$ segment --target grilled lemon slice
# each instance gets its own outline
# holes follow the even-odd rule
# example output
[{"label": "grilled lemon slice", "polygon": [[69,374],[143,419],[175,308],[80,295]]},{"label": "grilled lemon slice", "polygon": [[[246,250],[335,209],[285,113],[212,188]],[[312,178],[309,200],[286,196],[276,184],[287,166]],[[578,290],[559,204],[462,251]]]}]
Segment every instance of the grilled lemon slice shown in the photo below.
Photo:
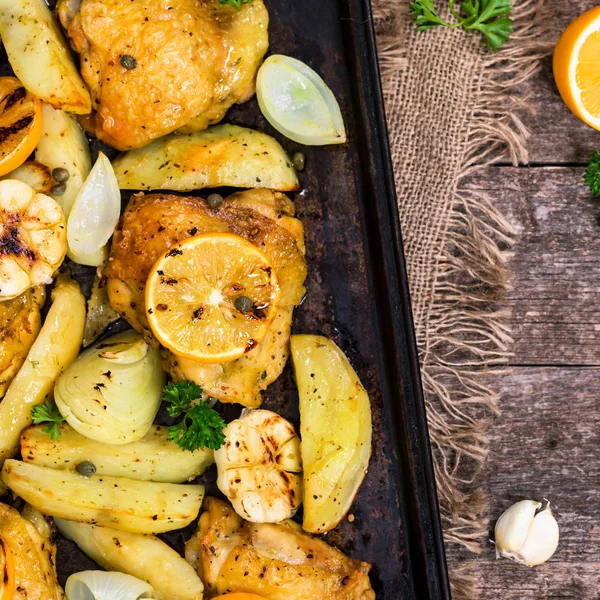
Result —
[{"label": "grilled lemon slice", "polygon": [[19,80],[14,77],[0,77],[0,175],[6,174],[20,166],[34,150],[42,134],[42,104],[40,100],[27,91]]},{"label": "grilled lemon slice", "polygon": [[65,256],[67,243],[65,220],[60,206],[50,197],[36,192],[26,184],[17,180],[2,180],[0,184],[0,300],[12,299],[35,285],[51,283],[52,278]]},{"label": "grilled lemon slice", "polygon": [[228,497],[237,513],[248,521],[259,523],[276,523],[292,517],[301,502],[302,469],[299,439],[292,425],[278,414],[267,410],[249,410],[245,409],[238,420],[231,421],[224,431],[226,437],[224,445],[214,453],[218,472],[217,486]]},{"label": "grilled lemon slice", "polygon": [[157,339],[175,354],[203,363],[221,363],[235,360],[256,347],[266,335],[278,309],[280,297],[280,289],[273,269],[266,256],[255,246],[237,235],[225,233],[209,233],[190,238],[170,249],[153,266],[146,284],[146,309],[150,326]]}]

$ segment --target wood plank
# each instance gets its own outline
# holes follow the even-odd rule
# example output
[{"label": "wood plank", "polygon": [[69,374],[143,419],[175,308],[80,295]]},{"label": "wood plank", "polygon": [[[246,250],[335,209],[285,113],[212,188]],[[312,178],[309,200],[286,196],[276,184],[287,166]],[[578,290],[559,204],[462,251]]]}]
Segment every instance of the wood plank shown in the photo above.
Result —
[{"label": "wood plank", "polygon": [[[600,148],[600,134],[576,118],[563,103],[554,82],[551,56],[542,61],[542,70],[529,84],[530,99],[529,103],[534,114],[524,118],[532,133],[529,143],[530,155],[530,163],[537,164],[552,163],[585,163],[595,148]],[[547,0],[542,11],[545,21],[550,29],[551,40],[555,44],[566,26],[584,12],[598,5],[595,0],[571,0],[567,2],[552,0]]]},{"label": "wood plank", "polygon": [[464,183],[467,189],[481,190],[486,197],[503,212],[518,231],[513,257],[508,266],[512,272],[508,299],[513,309],[514,364],[544,364],[599,365],[600,358],[600,201],[592,197],[582,179],[583,169],[570,167],[536,168],[518,168],[498,167],[482,170]]},{"label": "wood plank", "polygon": [[[514,502],[523,499],[550,499],[561,530],[559,549],[550,562],[532,569],[504,560],[495,560],[492,544],[477,561],[476,572],[482,600],[523,600],[549,598],[555,599],[600,600],[600,528],[597,511],[600,500],[600,405],[597,392],[600,387],[600,368],[526,368],[514,368],[512,374],[502,376],[501,386],[504,392],[501,403],[502,414],[490,429],[490,452],[483,477],[490,502],[489,514],[492,526],[501,513]],[[500,382],[491,380],[491,384],[498,388]]]}]

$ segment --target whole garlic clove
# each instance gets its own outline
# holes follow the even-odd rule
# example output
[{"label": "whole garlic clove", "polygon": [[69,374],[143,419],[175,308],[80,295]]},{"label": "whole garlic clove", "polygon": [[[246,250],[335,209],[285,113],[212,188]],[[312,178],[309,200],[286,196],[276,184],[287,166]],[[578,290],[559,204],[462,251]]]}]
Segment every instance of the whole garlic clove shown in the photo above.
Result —
[{"label": "whole garlic clove", "polygon": [[497,558],[504,557],[528,566],[535,566],[545,562],[555,553],[559,539],[559,527],[550,509],[549,502],[543,511],[538,512],[543,504],[530,500],[523,500],[513,505],[502,514],[496,525],[495,532],[496,552]]}]

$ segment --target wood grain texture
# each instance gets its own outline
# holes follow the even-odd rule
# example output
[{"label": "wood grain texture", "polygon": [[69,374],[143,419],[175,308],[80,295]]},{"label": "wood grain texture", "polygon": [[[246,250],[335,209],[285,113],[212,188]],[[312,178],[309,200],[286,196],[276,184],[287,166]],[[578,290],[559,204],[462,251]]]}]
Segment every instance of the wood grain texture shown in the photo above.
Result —
[{"label": "wood grain texture", "polygon": [[515,342],[513,348],[515,364],[540,365],[600,365],[600,201],[592,197],[582,179],[583,167],[518,168],[499,167],[481,171],[464,185],[468,188],[482,190],[487,198],[500,209],[517,229],[517,241],[513,249],[514,256],[510,264],[511,274],[509,300],[512,307],[512,325]]},{"label": "wood grain texture", "polygon": [[[490,455],[481,479],[490,500],[489,515],[492,525],[502,512],[516,500],[550,498],[561,528],[561,543],[551,562],[532,569],[494,558],[493,545],[476,560],[476,574],[481,600],[543,600],[547,599],[600,600],[600,521],[597,514],[600,503],[600,290],[600,199],[593,198],[582,180],[583,168],[593,150],[600,147],[600,133],[580,122],[563,104],[553,81],[551,57],[543,60],[541,72],[529,83],[531,114],[526,121],[532,133],[529,145],[531,167],[496,166],[480,171],[463,184],[467,188],[481,191],[517,228],[517,239],[509,266],[511,273],[509,296],[514,337],[512,374],[497,377],[488,383],[499,392],[501,413],[490,429]],[[554,42],[572,19],[598,4],[593,0],[547,0],[543,8]]]},{"label": "wood grain texture", "polygon": [[504,560],[495,560],[493,545],[480,557],[477,566],[478,583],[483,599],[521,600],[570,598],[580,600],[600,600],[600,522],[598,518],[600,499],[600,374],[600,368],[515,368],[513,373],[502,377],[502,413],[491,430],[491,452],[488,459],[485,478],[490,501],[490,513],[494,520],[512,503],[524,498],[550,499],[561,529],[561,538],[558,551],[548,563],[532,569]]},{"label": "wood grain texture", "polygon": [[[576,163],[583,164],[595,149],[600,148],[600,133],[587,126],[573,115],[562,102],[553,78],[551,56],[542,61],[541,71],[531,82],[527,91],[530,95],[529,104],[533,113],[526,121],[533,135],[529,142],[530,164],[553,164]],[[567,25],[584,12],[598,5],[595,0],[546,0],[542,12],[549,29],[552,41],[556,42]]]}]

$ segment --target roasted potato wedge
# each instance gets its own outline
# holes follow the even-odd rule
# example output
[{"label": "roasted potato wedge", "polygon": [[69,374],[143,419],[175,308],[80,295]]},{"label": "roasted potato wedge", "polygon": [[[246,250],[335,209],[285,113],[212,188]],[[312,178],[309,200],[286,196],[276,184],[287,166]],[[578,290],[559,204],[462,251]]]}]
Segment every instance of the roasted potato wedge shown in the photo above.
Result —
[{"label": "roasted potato wedge", "polygon": [[66,424],[59,426],[60,438],[52,440],[42,425],[27,428],[21,435],[21,453],[24,461],[35,465],[57,469],[74,470],[79,463],[90,460],[95,466],[97,475],[101,475],[162,482],[181,483],[194,478],[206,470],[214,461],[214,452],[209,449],[202,449],[192,452],[184,451],[168,438],[168,428],[156,425],[139,441],[122,445],[117,445],[98,442],[83,436]]},{"label": "roasted potato wedge", "polygon": [[299,394],[301,430],[301,450],[304,472],[304,512],[303,529],[313,533],[323,533],[335,527],[348,511],[367,471],[371,450],[372,429],[370,403],[368,395],[345,355],[332,341],[322,336],[310,335],[292,335],[291,340],[291,351]]},{"label": "roasted potato wedge", "polygon": [[48,167],[51,171],[57,168],[65,168],[69,173],[69,179],[65,182],[66,189],[63,195],[57,196],[52,196],[60,205],[67,219],[76,197],[91,169],[91,161],[89,147],[86,137],[78,122],[73,116],[44,104],[43,109],[43,129],[41,138],[37,146],[35,154],[36,161]]},{"label": "roasted potato wedge", "polygon": [[174,550],[155,536],[121,531],[106,527],[99,527],[55,518],[56,525],[62,535],[76,543],[81,550],[106,570],[121,571],[146,581],[154,588],[157,600],[201,600],[203,596],[203,584],[192,566]]},{"label": "roasted potato wedge", "polygon": [[158,533],[181,528],[191,523],[198,514],[204,494],[204,487],[200,485],[186,485],[141,481],[126,478],[94,475],[87,477],[72,471],[58,470],[10,459],[5,462],[2,472],[2,482],[17,495],[42,512],[47,515],[139,533]]},{"label": "roasted potato wedge", "polygon": [[9,179],[15,179],[27,184],[36,192],[50,195],[52,184],[52,178],[50,170],[46,165],[33,161],[27,161],[16,169],[1,177],[0,180]]},{"label": "roasted potato wedge", "polygon": [[11,65],[15,74],[30,92],[56,108],[79,114],[87,114],[91,112],[91,97],[73,61],[67,45],[56,20],[44,0],[0,0],[0,35]]},{"label": "roasted potato wedge", "polygon": [[163,137],[140,149],[132,150],[119,157],[112,163],[121,189],[190,191],[199,189],[226,186],[245,188],[268,188],[281,191],[293,191],[299,188],[297,176],[286,153],[275,139],[263,133],[246,128],[227,124],[210,127],[205,131],[193,134],[180,135],[174,134]]},{"label": "roasted potato wedge", "polygon": [[51,394],[54,383],[63,370],[76,358],[81,345],[85,320],[85,299],[77,283],[65,277],[60,277],[52,295],[53,302],[38,336],[27,355],[27,359],[10,385],[6,394],[0,405],[0,464],[6,459],[16,454],[19,447],[19,438],[22,431],[32,423],[31,412],[33,406],[41,403]]}]

